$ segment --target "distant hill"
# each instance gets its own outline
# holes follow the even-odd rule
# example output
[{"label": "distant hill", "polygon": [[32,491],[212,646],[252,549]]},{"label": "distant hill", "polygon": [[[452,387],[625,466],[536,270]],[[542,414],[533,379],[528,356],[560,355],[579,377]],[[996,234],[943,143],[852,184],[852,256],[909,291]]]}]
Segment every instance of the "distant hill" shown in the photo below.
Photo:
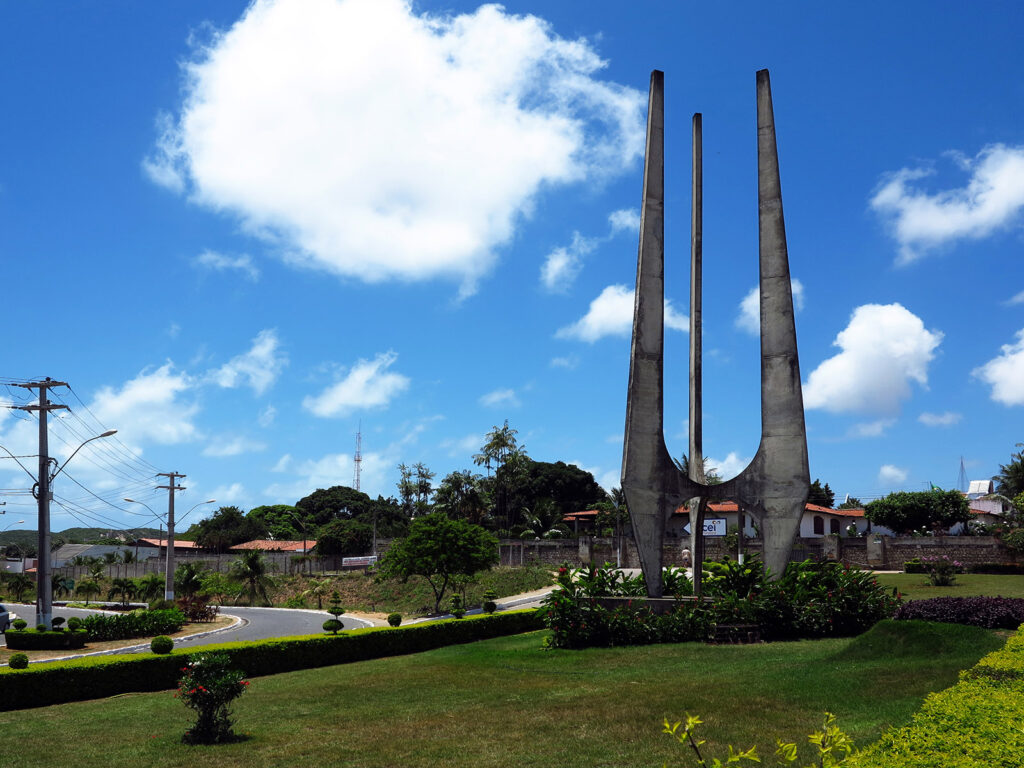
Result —
[{"label": "distant hill", "polygon": [[[147,528],[118,529],[77,527],[58,531],[51,531],[51,540],[61,539],[66,543],[113,543],[119,538],[133,540],[140,537],[158,537],[160,533],[159,529]],[[0,546],[36,547],[38,543],[38,530],[19,529],[6,531],[0,534]]]}]

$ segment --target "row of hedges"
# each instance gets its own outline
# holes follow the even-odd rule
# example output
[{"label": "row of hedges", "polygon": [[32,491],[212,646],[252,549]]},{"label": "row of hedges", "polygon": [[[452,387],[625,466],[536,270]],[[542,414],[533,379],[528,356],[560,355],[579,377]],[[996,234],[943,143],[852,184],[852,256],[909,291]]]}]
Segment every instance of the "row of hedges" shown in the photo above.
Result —
[{"label": "row of hedges", "polygon": [[65,631],[9,630],[5,632],[6,645],[9,650],[66,650],[83,648],[89,637],[86,631],[78,629]]},{"label": "row of hedges", "polygon": [[[964,566],[966,572],[974,574],[1007,575],[1024,575],[1024,563],[993,562],[969,564]],[[904,562],[904,572],[910,574],[923,574],[928,572],[927,565],[918,558]]]},{"label": "row of hedges", "polygon": [[961,673],[959,682],[951,688],[929,695],[909,726],[888,731],[881,740],[852,756],[844,765],[850,768],[935,768],[964,768],[976,766],[1018,768],[1024,755],[1024,654],[1024,626],[1007,643],[1005,647],[986,656],[974,667]]},{"label": "row of hedges", "polygon": [[893,617],[898,620],[919,620],[970,625],[994,629],[1016,629],[1024,623],[1024,598],[982,597],[939,597],[923,600],[914,600],[900,606]]},{"label": "row of hedges", "polygon": [[[420,652],[446,646],[543,629],[543,625],[534,609],[409,625],[405,627],[359,629],[335,635],[307,636],[205,646],[201,650],[223,652],[231,657],[231,665],[251,677]],[[174,689],[188,651],[175,651],[168,655],[96,656],[66,661],[32,665],[26,670],[0,669],[0,710],[22,709],[80,700],[105,697],[127,692]]]}]

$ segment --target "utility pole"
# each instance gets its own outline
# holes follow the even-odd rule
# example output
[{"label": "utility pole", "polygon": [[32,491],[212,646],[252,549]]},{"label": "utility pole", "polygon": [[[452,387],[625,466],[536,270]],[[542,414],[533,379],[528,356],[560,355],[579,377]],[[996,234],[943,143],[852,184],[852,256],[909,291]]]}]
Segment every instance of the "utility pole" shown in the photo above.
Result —
[{"label": "utility pole", "polygon": [[183,478],[187,475],[174,472],[169,473],[156,473],[160,476],[165,476],[169,478],[169,485],[156,487],[160,489],[165,489],[169,490],[168,507],[166,567],[165,578],[165,599],[174,600],[174,491],[185,490],[184,486],[175,486],[175,478]]},{"label": "utility pole", "polygon": [[50,458],[48,454],[48,440],[47,415],[50,410],[67,409],[66,405],[52,404],[48,401],[47,394],[49,388],[61,386],[66,387],[68,383],[55,381],[48,377],[42,381],[14,385],[28,389],[39,388],[39,404],[31,406],[17,406],[17,410],[38,411],[39,433],[39,458],[37,484],[34,490],[38,503],[38,510],[37,595],[36,606],[37,622],[50,630],[52,619],[52,608],[50,510],[50,503],[52,496],[50,489]]}]

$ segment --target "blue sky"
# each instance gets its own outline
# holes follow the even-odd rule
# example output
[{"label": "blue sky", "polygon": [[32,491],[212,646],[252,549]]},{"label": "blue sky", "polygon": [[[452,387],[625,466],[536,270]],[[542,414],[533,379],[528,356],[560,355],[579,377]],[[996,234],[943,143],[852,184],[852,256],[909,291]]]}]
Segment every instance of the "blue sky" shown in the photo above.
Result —
[{"label": "blue sky", "polygon": [[[293,0],[288,2],[5,4],[1,8],[0,234],[6,327],[0,374],[7,383],[49,376],[72,386],[54,393],[71,411],[52,420],[51,449],[63,458],[84,438],[113,427],[119,435],[84,448],[57,482],[52,526],[144,524],[149,511],[120,501],[125,495],[165,509],[166,492],[154,490],[154,471],[186,473],[178,514],[209,498],[243,507],[295,501],[318,487],[352,483],[356,431],[362,429],[362,489],[393,496],[398,462],[425,462],[438,476],[470,466],[486,432],[507,418],[534,459],[577,463],[615,486],[621,458],[647,85],[654,67],[667,73],[666,276],[674,328],[667,331],[666,434],[673,456],[686,449],[690,115],[704,113],[705,451],[727,477],[741,470],[759,442],[758,340],[743,303],[757,283],[754,73],[771,70],[792,275],[799,282],[797,326],[813,476],[865,501],[894,490],[956,485],[962,456],[970,479],[992,476],[1024,435],[1024,273],[1021,262],[1024,185],[1024,88],[1018,3],[785,3],[766,14],[754,3],[509,2],[502,6],[386,0]],[[9,459],[0,460],[7,523],[34,515],[27,475]],[[1,410],[0,444],[19,457],[35,453],[35,418],[21,411]],[[19,405],[27,390],[7,386],[0,398]],[[213,508],[199,506],[185,525]]]}]

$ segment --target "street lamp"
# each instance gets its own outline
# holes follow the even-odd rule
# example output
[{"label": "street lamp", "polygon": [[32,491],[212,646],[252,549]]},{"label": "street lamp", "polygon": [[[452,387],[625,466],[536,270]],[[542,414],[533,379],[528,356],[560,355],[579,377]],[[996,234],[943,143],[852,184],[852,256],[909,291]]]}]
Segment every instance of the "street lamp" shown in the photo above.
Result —
[{"label": "street lamp", "polygon": [[[12,523],[0,530],[0,534],[1,533],[6,531],[15,525],[17,525],[25,523],[25,520],[20,520]],[[6,553],[6,544],[3,548],[4,553]]]},{"label": "street lamp", "polygon": [[307,564],[307,573],[311,573],[311,569],[310,562],[307,550],[307,535],[305,523],[293,512],[286,512],[286,514],[292,516],[295,521],[298,522],[302,529],[303,535],[303,557]]},{"label": "street lamp", "polygon": [[[35,492],[38,500],[39,517],[37,573],[37,621],[48,629],[51,627],[52,613],[52,585],[51,580],[52,568],[50,548],[50,511],[49,507],[52,496],[52,482],[67,465],[70,461],[87,443],[116,434],[117,430],[109,430],[83,441],[53,474],[47,473],[49,460],[44,461],[46,457],[45,439],[41,437],[41,445],[40,475],[37,479]],[[40,419],[40,434],[43,436],[45,421]]]}]

